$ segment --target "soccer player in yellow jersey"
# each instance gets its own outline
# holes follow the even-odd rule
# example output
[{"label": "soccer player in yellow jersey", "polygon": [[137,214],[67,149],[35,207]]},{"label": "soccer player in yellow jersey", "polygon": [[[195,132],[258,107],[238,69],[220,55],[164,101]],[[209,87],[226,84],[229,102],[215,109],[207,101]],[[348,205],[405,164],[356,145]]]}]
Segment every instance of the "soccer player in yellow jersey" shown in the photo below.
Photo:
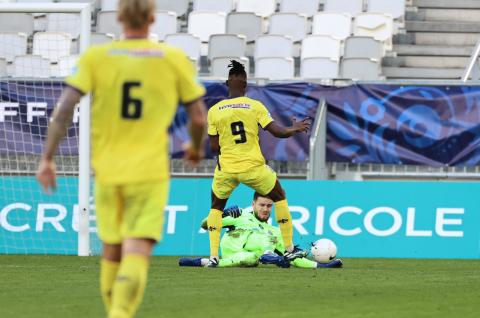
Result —
[{"label": "soccer player in yellow jersey", "polygon": [[306,256],[306,252],[293,245],[293,231],[291,218],[284,190],[281,186],[274,171],[266,164],[259,145],[258,130],[259,125],[277,138],[287,138],[297,133],[309,131],[311,121],[307,118],[301,121],[292,120],[292,126],[288,127],[281,126],[274,122],[265,106],[259,101],[246,97],[247,77],[245,70],[242,64],[236,61],[231,61],[228,79],[226,83],[229,90],[229,98],[219,102],[210,108],[208,112],[208,133],[212,150],[218,152],[218,164],[215,170],[212,186],[212,204],[207,220],[210,243],[210,261],[208,266],[215,267],[218,263],[218,253],[222,223],[222,212],[231,193],[241,183],[254,189],[261,195],[269,197],[274,202],[276,219],[279,224],[285,246],[287,251],[285,255],[287,259]]},{"label": "soccer player in yellow jersey", "polygon": [[101,294],[110,318],[132,317],[141,302],[146,284],[149,260],[154,244],[160,240],[163,223],[163,210],[167,201],[169,182],[168,129],[175,114],[179,101],[183,102],[190,118],[190,133],[192,140],[186,151],[185,158],[195,164],[202,158],[206,124],[206,108],[202,100],[205,90],[197,81],[194,67],[183,51],[165,44],[154,43],[147,39],[150,25],[154,22],[155,0],[119,0],[118,18],[123,27],[125,39],[89,48],[80,58],[75,73],[66,80],[67,85],[60,98],[48,131],[46,144],[36,176],[46,192],[55,187],[55,169],[53,158],[59,142],[70,125],[75,106],[84,94],[93,92],[92,119],[92,162],[95,173],[95,194],[98,232],[103,244],[100,279]]}]

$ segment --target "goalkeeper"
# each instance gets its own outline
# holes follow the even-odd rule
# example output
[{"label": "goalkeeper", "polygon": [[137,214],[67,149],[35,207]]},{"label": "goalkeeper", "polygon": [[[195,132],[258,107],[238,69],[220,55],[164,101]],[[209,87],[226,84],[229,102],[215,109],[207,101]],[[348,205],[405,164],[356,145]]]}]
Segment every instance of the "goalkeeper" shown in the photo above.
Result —
[{"label": "goalkeeper", "polygon": [[[260,263],[267,264],[274,264],[281,267],[290,267],[290,265],[303,268],[311,268],[328,267],[333,268],[342,266],[342,261],[338,259],[334,260],[327,264],[319,263],[306,258],[306,253],[301,256],[294,259],[288,259],[283,256],[285,248],[279,228],[271,225],[267,223],[271,213],[273,205],[273,201],[269,198],[261,195],[255,191],[252,206],[253,210],[251,213],[243,211],[236,206],[224,210],[222,217],[222,227],[229,229],[223,236],[220,243],[222,257],[219,262],[219,267],[252,267],[256,266]],[[180,266],[207,266],[209,259],[205,258],[182,258],[178,261]],[[207,220],[205,219],[202,224],[202,229],[207,229]]]}]

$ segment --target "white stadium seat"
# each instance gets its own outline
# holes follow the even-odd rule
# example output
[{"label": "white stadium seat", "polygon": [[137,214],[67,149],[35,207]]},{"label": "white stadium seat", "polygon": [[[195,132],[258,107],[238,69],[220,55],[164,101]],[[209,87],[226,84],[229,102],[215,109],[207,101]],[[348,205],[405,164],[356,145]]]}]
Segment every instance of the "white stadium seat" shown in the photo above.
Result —
[{"label": "white stadium seat", "polygon": [[[326,0],[324,6],[324,10],[325,12],[348,13],[352,15],[353,16],[363,11],[363,0]],[[392,1],[390,0],[383,0],[386,1]]]},{"label": "white stadium seat", "polygon": [[60,58],[58,62],[58,63],[50,65],[50,76],[53,77],[66,77],[72,74],[72,72],[77,62],[79,56],[73,55],[72,56],[68,56]]},{"label": "white stadium seat", "polygon": [[374,38],[385,43],[386,50],[392,50],[393,24],[393,20],[392,16],[386,14],[378,13],[360,13],[355,17],[354,28],[353,32],[355,36],[369,36]]},{"label": "white stadium seat", "polygon": [[361,58],[371,58],[379,60],[384,56],[384,48],[383,43],[371,37],[359,36],[354,36],[346,39],[344,45],[344,57]]},{"label": "white stadium seat", "polygon": [[300,76],[305,79],[332,79],[339,78],[339,63],[340,63],[338,59],[334,59],[322,57],[311,57],[307,58],[301,59],[300,72]]},{"label": "white stadium seat", "polygon": [[199,38],[191,34],[185,33],[177,33],[175,34],[168,34],[165,38],[165,42],[169,44],[183,49],[189,58],[194,61],[198,61],[200,59],[201,49],[201,42]]},{"label": "white stadium seat", "polygon": [[14,60],[12,67],[12,77],[23,77],[42,78],[46,78],[50,77],[50,61],[47,59],[40,56],[30,55],[23,56],[17,56]]},{"label": "white stadium seat", "polygon": [[208,47],[208,59],[211,60],[216,57],[233,56],[246,56],[246,38],[244,35],[230,34],[215,34],[210,36]]},{"label": "white stadium seat", "polygon": [[389,1],[381,0],[368,0],[367,9],[368,12],[385,13],[389,14],[395,19],[403,20],[405,13],[405,0],[387,0]]},{"label": "white stadium seat", "polygon": [[312,26],[312,34],[316,34],[329,35],[340,39],[344,39],[352,34],[352,19],[351,15],[347,14],[339,13],[319,13],[314,16]]},{"label": "white stadium seat", "polygon": [[71,47],[71,43],[72,43],[70,34],[62,32],[39,32],[34,35],[33,42],[33,55],[37,55],[50,60],[50,61],[55,62],[61,57],[70,55]]},{"label": "white stadium seat", "polygon": [[256,59],[264,57],[293,57],[293,44],[292,40],[288,37],[281,35],[263,35],[258,37],[255,43],[254,54],[254,58]]},{"label": "white stadium seat", "polygon": [[270,16],[269,21],[269,34],[280,34],[288,36],[295,42],[300,41],[305,37],[308,31],[307,18],[305,15],[301,15],[296,13],[277,13]]},{"label": "white stadium seat", "polygon": [[216,57],[211,61],[210,74],[211,77],[228,78],[229,69],[228,66],[231,63],[230,60],[235,60],[239,62],[244,65],[247,75],[249,74],[249,59],[246,57]]},{"label": "white stadium seat", "polygon": [[252,12],[259,15],[263,17],[267,17],[274,13],[276,9],[276,0],[237,0],[237,4],[236,11],[239,12]]},{"label": "white stadium seat", "polygon": [[319,6],[320,0],[282,0],[280,4],[280,12],[297,13],[306,15],[307,17],[311,17],[316,14],[319,10]]},{"label": "white stadium seat", "polygon": [[226,29],[226,14],[221,12],[201,11],[193,11],[189,14],[188,23],[188,33],[192,34],[199,37],[202,42],[208,42],[210,36],[213,34],[225,33]]},{"label": "white stadium seat", "polygon": [[7,76],[7,63],[5,59],[4,58],[0,58],[0,77]]},{"label": "white stadium seat", "polygon": [[215,11],[219,12],[230,13],[234,8],[235,3],[234,0],[194,0],[193,3],[193,10],[196,11]]},{"label": "white stadium seat", "polygon": [[51,13],[47,15],[47,20],[46,31],[55,32],[66,32],[70,34],[73,40],[74,39],[78,38],[80,33],[80,15],[75,13]]},{"label": "white stadium seat", "polygon": [[101,10],[104,11],[114,11],[118,10],[118,0],[101,0]]},{"label": "white stadium seat", "polygon": [[301,59],[316,57],[327,58],[333,59],[338,61],[341,55],[341,47],[342,43],[339,39],[332,37],[328,35],[311,35],[302,40],[301,53]]},{"label": "white stadium seat", "polygon": [[342,61],[342,78],[346,78],[356,80],[381,80],[381,66],[380,61],[374,59],[366,58],[343,58]]},{"label": "white stadium seat", "polygon": [[263,57],[255,60],[255,78],[265,78],[273,80],[283,80],[290,79],[294,78],[294,62],[293,58],[271,57]]},{"label": "white stadium seat", "polygon": [[189,0],[156,0],[156,10],[159,11],[171,11],[175,12],[178,17],[180,17],[186,14],[188,10],[189,2]]},{"label": "white stadium seat", "polygon": [[155,14],[155,23],[151,26],[150,31],[158,36],[158,40],[163,41],[166,35],[176,33],[178,29],[177,22],[177,16],[175,12],[169,11],[157,11]]},{"label": "white stadium seat", "polygon": [[91,45],[95,45],[107,43],[112,41],[116,39],[115,38],[114,34],[108,33],[91,33],[90,36],[90,43]]},{"label": "white stadium seat", "polygon": [[263,24],[263,20],[261,16],[251,12],[233,12],[228,15],[227,20],[226,32],[230,34],[242,34],[246,36],[247,42],[255,41],[257,37],[263,33],[264,29]]},{"label": "white stadium seat", "polygon": [[7,62],[12,62],[16,56],[23,55],[27,54],[27,36],[25,33],[5,32],[0,32],[0,58],[5,60]]},{"label": "white stadium seat", "polygon": [[34,30],[34,18],[31,14],[25,13],[0,13],[0,32],[18,32],[25,33],[28,35],[32,34]]}]

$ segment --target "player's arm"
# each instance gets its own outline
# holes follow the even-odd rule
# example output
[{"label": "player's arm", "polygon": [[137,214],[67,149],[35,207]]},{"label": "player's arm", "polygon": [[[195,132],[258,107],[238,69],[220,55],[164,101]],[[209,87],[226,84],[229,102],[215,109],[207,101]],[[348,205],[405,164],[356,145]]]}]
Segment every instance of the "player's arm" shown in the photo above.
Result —
[{"label": "player's arm", "polygon": [[309,117],[307,117],[303,120],[297,121],[295,117],[291,117],[292,125],[288,127],[286,127],[279,125],[274,121],[270,122],[264,129],[266,130],[274,136],[278,138],[287,138],[297,133],[303,132],[307,132],[310,128],[311,124],[311,121]]},{"label": "player's arm", "polygon": [[55,172],[53,157],[58,147],[60,140],[66,135],[67,131],[71,124],[76,104],[79,102],[83,94],[79,91],[69,86],[67,86],[62,93],[56,108],[54,111],[52,120],[48,128],[47,137],[43,154],[42,154],[36,175],[45,192],[49,192],[50,188],[54,189],[56,187]]},{"label": "player's arm", "polygon": [[197,164],[204,156],[204,147],[206,126],[207,124],[206,107],[203,101],[203,98],[199,98],[191,102],[185,104],[186,110],[190,120],[189,127],[189,131],[191,138],[191,142],[189,146],[186,150],[185,159],[193,163],[193,164]]}]

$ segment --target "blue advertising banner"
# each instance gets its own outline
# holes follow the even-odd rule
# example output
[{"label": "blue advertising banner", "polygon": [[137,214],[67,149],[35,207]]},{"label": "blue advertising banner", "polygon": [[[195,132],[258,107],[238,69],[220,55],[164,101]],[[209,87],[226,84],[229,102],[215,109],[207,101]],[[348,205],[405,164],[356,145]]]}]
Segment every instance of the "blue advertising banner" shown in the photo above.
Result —
[{"label": "blue advertising banner", "polygon": [[[453,258],[480,259],[480,212],[480,204],[476,196],[480,191],[480,183],[440,182],[356,182],[284,180],[283,184],[287,193],[294,226],[294,241],[307,249],[310,243],[324,236],[337,242],[339,257],[435,258]],[[77,254],[77,206],[73,190],[77,182],[76,178],[60,178],[58,191],[52,196],[42,195],[32,177],[0,177],[0,185],[20,188],[0,194],[0,253]],[[201,222],[209,212],[211,179],[176,179],[172,181],[169,203],[165,210],[164,239],[154,250],[154,255],[209,255],[208,234],[200,229]],[[247,208],[251,205],[253,191],[241,185],[234,193],[228,203]],[[92,248],[97,254],[100,250],[98,239],[93,239]],[[92,238],[96,237],[95,217],[91,218]],[[23,191],[17,189],[32,189]]]},{"label": "blue advertising banner", "polygon": [[327,160],[339,162],[400,164],[412,164],[434,166],[474,166],[480,164],[480,86],[411,86],[389,85],[353,85],[328,92],[328,108]]}]

